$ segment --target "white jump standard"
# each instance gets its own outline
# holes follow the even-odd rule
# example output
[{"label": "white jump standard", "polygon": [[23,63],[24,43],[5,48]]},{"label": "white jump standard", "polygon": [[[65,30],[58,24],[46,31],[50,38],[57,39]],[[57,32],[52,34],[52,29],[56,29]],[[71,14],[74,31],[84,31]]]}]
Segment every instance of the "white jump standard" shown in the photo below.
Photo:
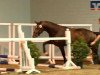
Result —
[{"label": "white jump standard", "polygon": [[[31,55],[30,55],[30,50],[28,49],[28,47],[27,47],[27,40],[22,40],[24,38],[24,33],[23,33],[20,25],[18,26],[18,35],[19,35],[19,38],[16,39],[16,38],[5,38],[3,39],[3,38],[0,38],[0,42],[10,42],[13,41],[13,42],[19,42],[20,43],[20,52],[19,52],[19,66],[21,67],[18,69],[17,70],[14,70],[14,69],[9,69],[9,68],[0,68],[0,73],[1,71],[8,71],[9,70],[9,71],[12,70],[18,72],[26,71],[27,74],[33,73],[32,72],[37,72],[37,73],[40,73],[41,72],[35,69],[35,65],[34,65],[34,58],[31,57]],[[23,65],[23,62],[26,62],[26,60],[22,61],[22,50],[24,50],[27,59],[27,63],[25,65]],[[11,57],[12,56],[2,55],[0,57],[6,58],[6,57]],[[14,51],[15,52],[15,51]],[[15,54],[15,53],[14,54]],[[12,55],[13,56],[13,55]],[[15,60],[15,59],[14,59]],[[13,61],[12,62],[13,62]]]}]

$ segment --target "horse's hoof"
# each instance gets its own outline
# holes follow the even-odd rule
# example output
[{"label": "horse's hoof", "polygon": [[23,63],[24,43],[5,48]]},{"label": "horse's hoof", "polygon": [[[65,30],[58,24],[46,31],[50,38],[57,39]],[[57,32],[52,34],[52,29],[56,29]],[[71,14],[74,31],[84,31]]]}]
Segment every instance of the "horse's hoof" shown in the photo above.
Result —
[{"label": "horse's hoof", "polygon": [[55,64],[51,64],[47,67],[54,68],[55,68]]},{"label": "horse's hoof", "polygon": [[48,52],[47,52],[43,54],[46,56],[49,56]]}]

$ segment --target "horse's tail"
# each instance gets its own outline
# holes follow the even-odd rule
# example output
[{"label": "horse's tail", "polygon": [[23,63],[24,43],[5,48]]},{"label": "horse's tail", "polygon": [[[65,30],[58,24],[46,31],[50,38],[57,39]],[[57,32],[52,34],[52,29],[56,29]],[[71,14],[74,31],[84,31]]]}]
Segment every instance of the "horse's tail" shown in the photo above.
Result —
[{"label": "horse's tail", "polygon": [[93,32],[94,34],[99,35],[100,35],[100,32]]},{"label": "horse's tail", "polygon": [[94,41],[97,35],[97,34],[94,33],[94,32],[90,32],[92,33],[88,35],[92,38],[90,38],[90,42]]}]

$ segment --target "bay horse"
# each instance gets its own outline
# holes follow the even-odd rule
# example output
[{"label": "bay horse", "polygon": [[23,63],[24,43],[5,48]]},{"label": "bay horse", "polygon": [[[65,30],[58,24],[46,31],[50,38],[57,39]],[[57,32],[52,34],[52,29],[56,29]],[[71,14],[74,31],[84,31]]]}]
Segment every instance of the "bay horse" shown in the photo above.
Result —
[{"label": "bay horse", "polygon": [[[34,38],[39,36],[43,31],[46,31],[48,33],[49,37],[65,37],[65,31],[67,27],[68,29],[68,27],[58,25],[58,24],[48,21],[41,21],[39,22],[34,22],[37,24],[33,33],[33,36]],[[76,28],[78,29],[74,28],[70,28],[69,29],[71,33],[71,41],[73,42],[79,38],[80,35],[83,39],[84,39],[86,43],[90,45],[91,42],[96,38],[96,34],[95,34],[91,31],[87,29],[83,28]],[[64,46],[66,46],[66,44],[65,40],[50,40],[43,43],[43,52],[45,53],[46,52],[45,47],[46,44],[53,44],[59,48],[63,57],[64,61],[64,64],[67,60],[65,56]],[[97,53],[96,49],[95,51],[94,49],[93,52]]]}]

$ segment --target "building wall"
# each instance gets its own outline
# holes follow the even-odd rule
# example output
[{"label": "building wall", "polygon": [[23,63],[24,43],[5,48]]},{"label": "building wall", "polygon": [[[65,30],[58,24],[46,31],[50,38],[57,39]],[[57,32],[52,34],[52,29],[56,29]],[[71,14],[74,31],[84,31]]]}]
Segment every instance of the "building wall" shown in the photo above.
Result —
[{"label": "building wall", "polygon": [[0,22],[34,22],[35,20],[38,21],[43,20],[47,20],[57,23],[62,23],[73,24],[71,23],[76,24],[82,24],[80,23],[89,24],[93,24],[94,31],[98,31],[98,27],[99,27],[98,23],[98,19],[100,16],[100,10],[96,11],[92,10],[90,10],[90,0],[74,0],[76,1],[70,0],[1,0],[0,3]]},{"label": "building wall", "polygon": [[[22,22],[23,23],[27,22],[31,22],[30,13],[30,0],[0,0],[0,24],[2,22],[6,23],[5,22],[15,23],[19,22],[18,23]],[[8,27],[6,26],[0,26],[0,37],[4,38],[8,37]],[[6,52],[8,51],[8,45],[9,44],[5,43],[0,42],[0,50],[3,51],[3,53],[6,54],[4,52]],[[26,36],[32,36],[29,34],[31,30],[30,31],[30,27],[28,27],[26,28],[25,26],[23,30],[25,31]],[[18,49],[18,48],[19,47],[15,48]],[[17,33],[17,30],[16,31]]]},{"label": "building wall", "polygon": [[96,11],[92,10],[90,10],[90,0],[74,0],[76,1],[70,0],[0,0],[0,22],[34,22],[35,20],[38,21],[43,20],[47,20],[57,23],[62,23],[73,24],[71,23],[76,24],[83,23],[88,24],[86,23],[91,24],[93,24],[94,31],[98,31],[98,27],[99,27],[98,23],[98,19],[100,16],[100,10]]},{"label": "building wall", "polygon": [[[23,23],[27,22],[31,22],[30,13],[30,0],[0,0],[0,20],[1,24],[2,22],[6,23],[5,22],[13,23],[17,23],[18,21],[18,23],[22,22]],[[8,33],[8,27],[7,26],[5,27],[0,26],[0,32],[1,30],[0,35],[0,37],[7,37],[8,35],[7,31]],[[28,36],[28,32],[30,29],[29,30],[25,28],[24,31],[25,29]]]},{"label": "building wall", "polygon": [[98,19],[100,16],[100,10],[96,11],[92,10],[90,10],[90,0],[31,0],[31,16],[32,14],[31,19],[32,21],[37,20],[37,21],[44,20],[48,20],[56,23],[60,23],[75,24],[93,24],[93,31],[98,31],[98,25],[99,27],[98,23]]},{"label": "building wall", "polygon": [[30,22],[30,0],[0,0],[0,22]]}]

